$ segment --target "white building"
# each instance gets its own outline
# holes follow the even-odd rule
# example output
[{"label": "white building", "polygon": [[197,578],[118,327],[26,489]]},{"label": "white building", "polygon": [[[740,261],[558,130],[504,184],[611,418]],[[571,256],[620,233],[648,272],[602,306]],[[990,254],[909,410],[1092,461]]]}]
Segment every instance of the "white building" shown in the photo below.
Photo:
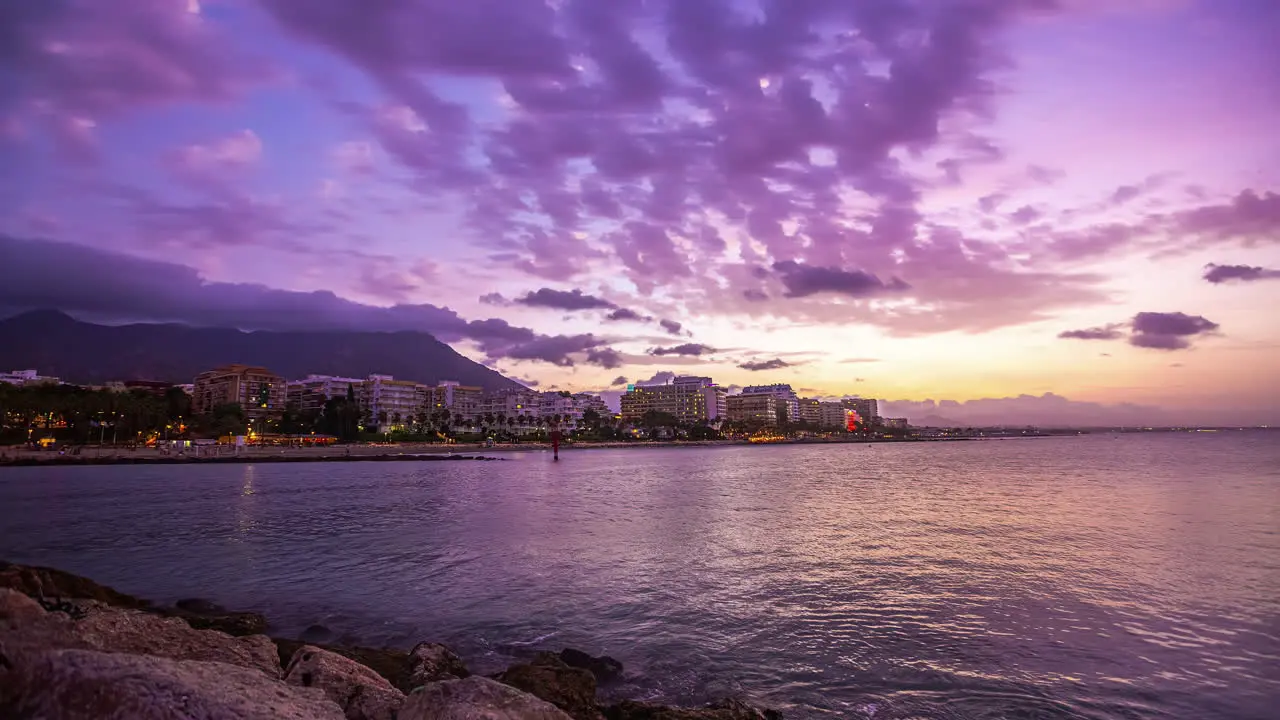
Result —
[{"label": "white building", "polygon": [[695,376],[677,376],[669,384],[633,387],[621,397],[621,412],[624,422],[635,424],[641,421],[647,412],[656,412],[672,416],[680,423],[691,424],[701,422],[716,423],[728,418],[726,390],[713,382],[711,378]]},{"label": "white building", "polygon": [[387,432],[403,429],[414,422],[414,418],[423,411],[426,397],[426,386],[411,381],[395,380],[391,375],[371,375],[362,382],[359,391],[362,409],[371,424],[375,425],[378,432]]},{"label": "white building", "polygon": [[302,380],[288,381],[287,386],[287,404],[295,406],[302,411],[310,411],[322,409],[327,401],[334,398],[344,398],[348,396],[349,390],[359,400],[364,379],[313,374]]},{"label": "white building", "polygon": [[840,402],[819,402],[820,418],[819,423],[821,427],[832,429],[843,429],[847,427],[847,419],[848,411]]},{"label": "white building", "polygon": [[59,378],[47,376],[40,376],[36,369],[25,369],[23,370],[15,370],[5,373],[0,373],[0,382],[19,386],[49,384],[60,384]]}]

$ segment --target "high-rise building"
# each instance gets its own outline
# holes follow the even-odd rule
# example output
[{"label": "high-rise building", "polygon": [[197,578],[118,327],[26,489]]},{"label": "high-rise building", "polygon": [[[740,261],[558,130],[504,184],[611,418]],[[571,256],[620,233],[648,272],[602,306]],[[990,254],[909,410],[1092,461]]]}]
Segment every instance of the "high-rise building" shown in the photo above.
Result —
[{"label": "high-rise building", "polygon": [[772,397],[780,403],[781,410],[778,414],[778,422],[791,422],[797,420],[800,416],[799,398],[789,384],[771,384],[769,385],[751,386],[743,388],[741,395],[766,395]]},{"label": "high-rise building", "polygon": [[621,413],[623,421],[634,424],[641,421],[645,414],[652,411],[672,416],[681,424],[691,424],[702,422],[713,423],[722,420],[727,416],[726,391],[707,377],[679,376],[666,385],[632,386],[621,398]]},{"label": "high-rise building", "polygon": [[483,414],[501,415],[507,418],[517,418],[523,416],[527,418],[534,418],[540,416],[541,393],[527,389],[517,389],[487,393],[483,396],[478,407],[478,413]]},{"label": "high-rise building", "polygon": [[881,420],[884,427],[895,429],[909,429],[908,418],[882,418]]},{"label": "high-rise building", "polygon": [[845,429],[847,426],[847,415],[849,411],[839,402],[820,402],[820,426],[829,429]]},{"label": "high-rise building", "polygon": [[375,374],[364,380],[357,391],[365,417],[377,428],[377,432],[388,432],[403,429],[413,423],[416,416],[423,411],[424,388],[421,384],[405,380],[395,380],[392,376]]},{"label": "high-rise building", "polygon": [[363,379],[313,374],[302,380],[288,381],[286,403],[304,412],[321,410],[327,401],[334,398],[346,398],[350,389],[358,402]]},{"label": "high-rise building", "polygon": [[743,394],[728,396],[727,401],[727,419],[733,422],[745,423],[752,426],[767,427],[776,427],[779,423],[779,401],[770,394]]},{"label": "high-rise building", "polygon": [[815,427],[821,426],[822,420],[821,402],[819,400],[810,398],[801,398],[799,401],[799,420]]},{"label": "high-rise building", "polygon": [[846,409],[853,410],[857,413],[861,421],[866,424],[877,424],[879,416],[878,409],[878,403],[876,399],[870,399],[855,397],[842,399],[842,404]]},{"label": "high-rise building", "polygon": [[218,406],[233,403],[241,406],[247,419],[256,420],[281,416],[286,404],[286,381],[264,368],[231,363],[202,373],[194,379],[192,395],[192,412],[198,415],[209,412]]}]

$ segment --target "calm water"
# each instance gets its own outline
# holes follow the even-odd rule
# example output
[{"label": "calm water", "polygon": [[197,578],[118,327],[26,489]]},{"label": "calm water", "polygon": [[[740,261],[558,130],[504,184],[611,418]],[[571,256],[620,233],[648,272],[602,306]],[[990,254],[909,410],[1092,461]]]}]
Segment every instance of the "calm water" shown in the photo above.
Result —
[{"label": "calm water", "polygon": [[1239,433],[1045,439],[961,443],[566,452],[557,464],[545,454],[512,455],[502,463],[385,463],[129,468],[0,469],[0,558],[57,566],[160,601],[198,595],[238,608],[262,610],[286,634],[319,622],[356,641],[405,646],[426,638],[449,642],[482,672],[498,668],[531,649],[573,646],[623,659],[629,676],[612,694],[687,702],[734,693],[778,706],[796,718],[1280,718],[1280,434]]}]

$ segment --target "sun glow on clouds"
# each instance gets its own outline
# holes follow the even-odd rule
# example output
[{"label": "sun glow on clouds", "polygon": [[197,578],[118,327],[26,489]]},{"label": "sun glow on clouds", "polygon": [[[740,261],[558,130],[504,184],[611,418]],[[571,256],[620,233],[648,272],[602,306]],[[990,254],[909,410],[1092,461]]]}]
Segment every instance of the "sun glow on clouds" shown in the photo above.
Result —
[{"label": "sun glow on clouds", "polygon": [[[257,5],[179,0],[119,0],[110,11],[78,13],[36,3],[15,11],[13,53],[31,79],[0,103],[7,165],[34,168],[26,191],[0,194],[6,234],[104,246],[133,257],[188,247],[182,261],[218,281],[333,292],[399,323],[431,306],[480,323],[449,336],[469,354],[562,387],[600,388],[620,373],[602,349],[620,352],[628,377],[659,368],[646,349],[675,342],[659,320],[680,322],[679,340],[717,349],[687,367],[735,384],[777,379],[831,394],[968,398],[1051,392],[1083,400],[1191,407],[1210,393],[1248,418],[1280,406],[1275,384],[1243,382],[1276,358],[1280,332],[1252,310],[1276,302],[1280,282],[1205,282],[1200,269],[1209,264],[1275,269],[1280,212],[1275,171],[1255,172],[1259,158],[1280,158],[1280,143],[1265,121],[1280,112],[1280,95],[1256,91],[1268,62],[1265,35],[1280,13],[1263,3],[1247,10],[1205,0],[1042,3],[987,0],[929,10],[914,2],[709,4],[681,0],[607,5],[592,2],[445,4],[432,0],[389,0],[374,7],[352,0],[264,0]],[[1184,350],[1175,377],[1164,352],[1059,340],[1060,331],[1123,323],[1145,311],[1207,317],[1221,329]],[[542,288],[601,297],[608,305],[586,310],[486,305],[481,296],[520,297]],[[842,365],[851,350],[878,363]],[[740,365],[792,352],[782,363]],[[273,262],[237,263],[247,251]]]}]

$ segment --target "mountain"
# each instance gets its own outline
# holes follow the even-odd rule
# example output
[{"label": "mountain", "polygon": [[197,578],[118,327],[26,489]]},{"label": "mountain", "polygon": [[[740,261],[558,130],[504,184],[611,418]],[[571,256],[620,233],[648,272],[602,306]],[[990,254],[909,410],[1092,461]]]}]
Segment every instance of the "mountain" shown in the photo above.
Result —
[{"label": "mountain", "polygon": [[39,310],[0,320],[0,371],[32,368],[68,382],[91,384],[114,380],[147,379],[189,384],[198,373],[224,364],[239,363],[262,366],[287,379],[297,379],[313,373],[357,377],[377,373],[432,384],[448,379],[493,390],[521,387],[518,383],[465,357],[431,335],[421,332],[294,331],[290,332],[200,328],[176,324],[139,324],[108,326],[79,321],[58,311]]}]

